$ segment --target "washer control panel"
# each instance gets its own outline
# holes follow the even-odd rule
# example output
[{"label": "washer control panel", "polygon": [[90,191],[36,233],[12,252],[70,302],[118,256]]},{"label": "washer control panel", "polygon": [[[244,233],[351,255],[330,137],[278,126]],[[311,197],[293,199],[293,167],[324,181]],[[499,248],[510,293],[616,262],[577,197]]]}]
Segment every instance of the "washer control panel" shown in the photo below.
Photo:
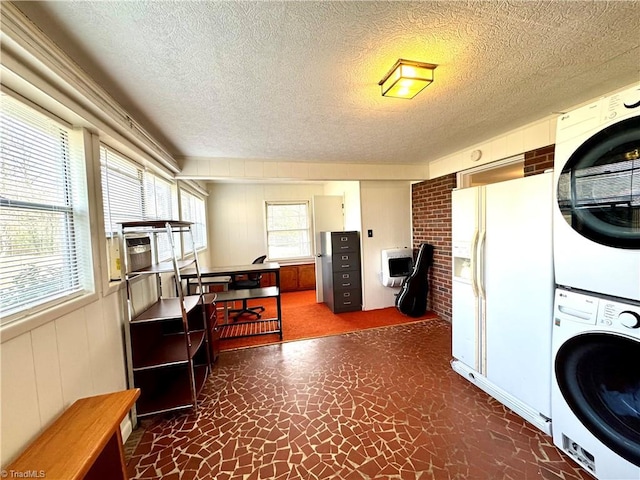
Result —
[{"label": "washer control panel", "polygon": [[613,121],[618,121],[628,116],[637,115],[640,108],[640,84],[607,97],[603,97],[589,104],[567,113],[562,114],[557,121],[556,145],[560,144],[592,130],[602,127]]},{"label": "washer control panel", "polygon": [[623,302],[613,298],[558,288],[555,295],[554,316],[554,324],[559,325],[563,322],[581,323],[587,325],[592,325],[625,333],[635,332],[635,334],[640,335],[640,302]]},{"label": "washer control panel", "polygon": [[628,330],[640,329],[640,306],[622,303],[606,299],[599,299],[599,305],[597,319],[597,324],[607,327],[612,327],[623,331]]},{"label": "washer control panel", "polygon": [[640,108],[640,86],[636,86],[605,98],[601,107],[602,123],[627,115]]}]

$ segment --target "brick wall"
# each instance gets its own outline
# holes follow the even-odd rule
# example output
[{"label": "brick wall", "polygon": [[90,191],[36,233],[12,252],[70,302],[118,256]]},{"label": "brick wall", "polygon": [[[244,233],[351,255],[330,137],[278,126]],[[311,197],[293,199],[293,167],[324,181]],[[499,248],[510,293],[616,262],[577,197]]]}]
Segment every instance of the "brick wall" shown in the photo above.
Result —
[{"label": "brick wall", "polygon": [[555,145],[551,145],[534,150],[525,153],[524,168],[524,175],[527,176],[543,173],[547,169],[553,168],[554,160],[554,153]]},{"label": "brick wall", "polygon": [[443,319],[451,321],[451,192],[456,184],[456,174],[451,174],[442,177],[412,185],[413,246],[418,249],[421,243],[428,243],[434,246],[434,262],[429,274],[429,293],[427,307]]},{"label": "brick wall", "polygon": [[[451,192],[456,186],[456,173],[412,185],[413,247],[417,249],[421,243],[428,243],[434,245],[434,264],[430,272],[429,283],[430,287],[428,301],[428,309],[434,312],[443,319],[452,321],[451,266]],[[525,153],[524,170],[524,175],[528,176],[543,173],[546,169],[553,168],[554,158],[554,144]]]}]

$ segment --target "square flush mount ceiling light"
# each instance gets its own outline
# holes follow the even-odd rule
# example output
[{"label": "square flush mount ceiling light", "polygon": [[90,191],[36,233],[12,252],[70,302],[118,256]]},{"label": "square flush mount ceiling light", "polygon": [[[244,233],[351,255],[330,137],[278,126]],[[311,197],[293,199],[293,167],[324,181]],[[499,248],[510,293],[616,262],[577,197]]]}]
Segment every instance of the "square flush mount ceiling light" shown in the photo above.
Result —
[{"label": "square flush mount ceiling light", "polygon": [[437,66],[433,64],[402,59],[399,59],[392,68],[379,83],[381,87],[382,96],[411,99],[430,84],[434,79],[434,71]]}]

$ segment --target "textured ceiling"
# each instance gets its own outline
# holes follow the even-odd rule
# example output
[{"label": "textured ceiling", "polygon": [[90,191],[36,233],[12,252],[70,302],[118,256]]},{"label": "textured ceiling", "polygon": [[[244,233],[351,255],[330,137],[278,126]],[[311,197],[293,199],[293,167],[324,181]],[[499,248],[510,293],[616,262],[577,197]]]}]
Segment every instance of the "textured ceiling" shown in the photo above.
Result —
[{"label": "textured ceiling", "polygon": [[[640,78],[640,2],[608,1],[564,1],[336,2],[93,1],[63,2],[16,2],[19,8],[176,156],[361,163],[416,163],[430,161],[634,82]],[[434,83],[412,100],[381,98],[378,82],[399,57],[438,64]]]}]

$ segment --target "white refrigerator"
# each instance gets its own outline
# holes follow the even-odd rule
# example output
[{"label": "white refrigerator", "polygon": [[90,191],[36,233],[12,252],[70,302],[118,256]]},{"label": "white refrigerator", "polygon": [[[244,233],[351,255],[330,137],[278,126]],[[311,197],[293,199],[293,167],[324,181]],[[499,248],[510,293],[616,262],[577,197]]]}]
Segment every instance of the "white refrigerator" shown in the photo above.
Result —
[{"label": "white refrigerator", "polygon": [[452,364],[454,370],[546,433],[550,434],[551,400],[551,339],[554,285],[552,249],[552,173],[546,173],[488,185],[454,190],[452,196]]}]

